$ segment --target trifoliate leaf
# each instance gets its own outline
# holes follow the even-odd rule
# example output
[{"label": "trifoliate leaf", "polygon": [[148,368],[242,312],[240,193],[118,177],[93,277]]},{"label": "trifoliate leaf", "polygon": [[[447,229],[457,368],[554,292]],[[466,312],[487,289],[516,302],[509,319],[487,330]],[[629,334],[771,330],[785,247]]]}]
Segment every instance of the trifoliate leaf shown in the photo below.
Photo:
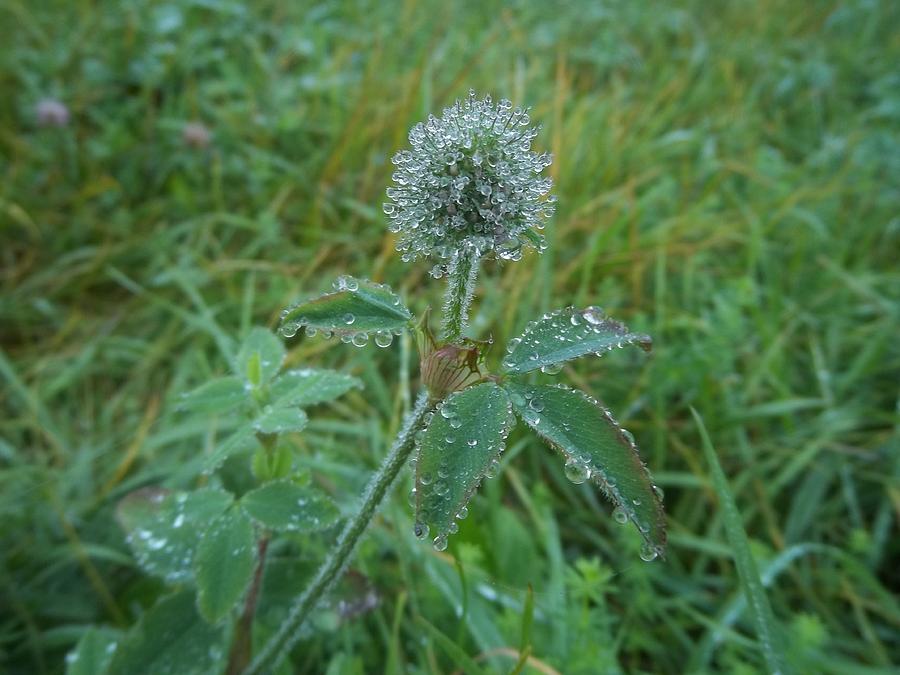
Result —
[{"label": "trifoliate leaf", "polygon": [[257,327],[252,329],[243,343],[237,355],[237,365],[238,375],[254,386],[259,386],[268,382],[277,374],[283,363],[286,353],[282,340],[265,328]]},{"label": "trifoliate leaf", "polygon": [[120,501],[117,507],[117,519],[127,534],[126,540],[133,552],[138,563],[147,573],[160,577],[170,583],[180,583],[192,578],[194,553],[200,536],[207,528],[232,502],[232,495],[222,490],[211,488],[203,488],[195,491],[171,493],[157,488],[145,488],[130,494]]},{"label": "trifoliate leaf", "polygon": [[362,388],[362,383],[356,378],[336,371],[316,369],[299,369],[285,372],[274,381],[271,386],[271,398],[275,406],[297,406],[304,407],[336,399],[354,387]]},{"label": "trifoliate leaf", "polygon": [[282,333],[289,337],[293,336],[301,326],[306,326],[309,334],[319,331],[327,335],[335,333],[354,337],[354,344],[365,344],[368,334],[376,332],[376,342],[392,332],[407,327],[412,316],[399,297],[389,287],[366,280],[360,280],[343,276],[335,284],[336,291],[296,305],[282,313]]},{"label": "trifoliate leaf", "polygon": [[471,387],[451,395],[439,406],[422,436],[417,440],[418,450],[416,466],[416,533],[421,539],[431,533],[435,547],[439,550],[446,548],[448,535],[457,529],[455,521],[484,477],[493,475],[498,467],[498,459],[514,420],[506,392],[495,384],[490,382]]},{"label": "trifoliate leaf", "polygon": [[216,519],[204,533],[197,548],[194,564],[198,593],[198,610],[207,621],[214,623],[225,617],[242,598],[253,574],[255,559],[255,540],[252,522],[244,511],[235,508],[227,511]]},{"label": "trifoliate leaf", "polygon": [[647,352],[651,349],[652,341],[648,335],[631,333],[623,324],[608,317],[597,307],[589,307],[581,311],[570,307],[544,316],[528,325],[521,336],[510,341],[507,355],[502,362],[503,370],[513,373],[525,373],[540,368],[548,370],[557,369],[561,363],[592,353],[599,355],[611,350],[635,343]]},{"label": "trifoliate leaf", "polygon": [[115,651],[108,671],[109,675],[205,675],[221,672],[227,653],[221,629],[210,625],[203,621],[196,611],[193,591],[185,590],[163,599],[143,615],[140,620],[121,641]]},{"label": "trifoliate leaf", "polygon": [[655,556],[663,553],[666,542],[665,519],[661,501],[630,434],[619,426],[608,411],[588,395],[562,386],[533,386],[514,383],[505,384],[514,408],[521,418],[545,440],[566,457],[566,475],[572,482],[581,483],[591,478],[610,498],[622,515],[634,523]]},{"label": "trifoliate leaf", "polygon": [[249,394],[244,380],[235,376],[230,376],[212,380],[183,395],[179,403],[180,407],[186,410],[209,413],[224,413],[232,410],[248,399]]},{"label": "trifoliate leaf", "polygon": [[286,480],[271,482],[244,495],[240,502],[243,509],[254,519],[269,529],[281,531],[312,532],[328,528],[338,520],[339,512],[333,501],[317,489],[298,485]]}]

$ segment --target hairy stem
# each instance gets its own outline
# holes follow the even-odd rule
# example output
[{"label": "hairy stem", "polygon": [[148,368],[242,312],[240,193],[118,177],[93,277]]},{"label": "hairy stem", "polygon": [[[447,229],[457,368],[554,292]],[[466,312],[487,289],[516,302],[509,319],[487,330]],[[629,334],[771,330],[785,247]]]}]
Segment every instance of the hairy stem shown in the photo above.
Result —
[{"label": "hairy stem", "polygon": [[251,586],[246,598],[243,612],[236,627],[229,655],[228,663],[225,675],[239,675],[246,667],[249,662],[252,651],[252,627],[263,576],[269,540],[268,534],[264,534],[258,541],[258,548],[257,565]]},{"label": "hairy stem", "polygon": [[462,249],[451,263],[448,274],[442,323],[443,338],[448,342],[453,343],[458,342],[468,324],[468,312],[472,299],[480,261],[480,254],[472,249]]},{"label": "hairy stem", "polygon": [[405,421],[389,453],[378,470],[371,479],[365,491],[359,513],[347,522],[330,553],[304,591],[299,595],[282,625],[247,669],[244,675],[260,675],[273,669],[299,637],[299,629],[318,602],[337,580],[348,563],[359,539],[371,521],[397,475],[409,456],[414,446],[414,435],[421,428],[425,416],[431,407],[427,393],[423,392]]}]

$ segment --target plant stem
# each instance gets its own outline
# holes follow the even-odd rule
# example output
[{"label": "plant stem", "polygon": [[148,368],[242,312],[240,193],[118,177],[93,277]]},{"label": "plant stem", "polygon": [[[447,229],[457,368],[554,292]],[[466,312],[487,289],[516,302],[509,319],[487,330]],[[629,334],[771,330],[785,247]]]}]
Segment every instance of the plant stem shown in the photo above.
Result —
[{"label": "plant stem", "polygon": [[467,248],[460,251],[450,264],[445,295],[444,313],[442,319],[442,327],[443,337],[447,342],[454,343],[459,341],[468,324],[468,310],[471,303],[481,255],[473,249]]},{"label": "plant stem", "polygon": [[297,598],[282,625],[247,669],[243,675],[260,675],[274,668],[299,637],[299,630],[311,611],[339,577],[350,559],[359,539],[371,521],[397,475],[409,456],[414,446],[414,435],[421,427],[425,416],[432,406],[427,393],[423,392],[418,398],[414,407],[406,419],[389,453],[378,470],[371,479],[364,493],[360,509],[356,516],[346,523],[332,550],[304,591]]},{"label": "plant stem", "polygon": [[257,565],[251,587],[246,597],[244,609],[235,630],[226,671],[226,675],[239,675],[246,667],[250,659],[252,651],[252,626],[262,581],[269,541],[269,534],[265,534],[258,540],[258,548]]}]

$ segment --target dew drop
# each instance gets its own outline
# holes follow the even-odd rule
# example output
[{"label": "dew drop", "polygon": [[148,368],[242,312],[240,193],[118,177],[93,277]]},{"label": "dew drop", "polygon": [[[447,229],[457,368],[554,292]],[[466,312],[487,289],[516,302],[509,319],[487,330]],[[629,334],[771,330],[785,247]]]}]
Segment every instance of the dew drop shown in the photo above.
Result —
[{"label": "dew drop", "polygon": [[596,306],[591,306],[582,311],[582,317],[590,324],[595,326],[600,325],[603,321],[604,317],[602,309]]},{"label": "dew drop", "polygon": [[640,554],[641,559],[646,562],[651,562],[658,557],[658,553],[655,547],[646,542],[644,542],[641,547]]},{"label": "dew drop", "polygon": [[343,318],[343,322],[347,325],[349,325],[353,324],[355,320],[355,316],[351,313],[346,313]]},{"label": "dew drop", "polygon": [[417,521],[414,525],[414,534],[419,540],[424,539],[428,536],[429,532],[429,526],[425,523]]},{"label": "dew drop", "polygon": [[467,506],[462,506],[458,512],[456,517],[460,520],[461,520],[465,519],[468,515],[468,510]]},{"label": "dew drop", "polygon": [[575,484],[580,484],[585,482],[590,476],[590,468],[586,465],[574,459],[569,459],[566,463],[564,468],[565,474],[568,480]]},{"label": "dew drop", "polygon": [[616,522],[620,524],[626,524],[628,520],[628,516],[626,512],[621,507],[616,507],[613,511],[613,517]]},{"label": "dew drop", "polygon": [[467,443],[469,447],[474,447],[478,445],[478,443],[477,439],[468,439]]},{"label": "dew drop", "polygon": [[456,429],[460,428],[462,424],[462,421],[458,418],[460,417],[454,417],[448,420],[448,422],[451,428]]},{"label": "dew drop", "polygon": [[361,332],[353,335],[351,341],[354,346],[359,347],[365,347],[368,343],[368,334]]},{"label": "dew drop", "polygon": [[434,538],[433,542],[433,546],[436,551],[445,551],[448,545],[448,541],[445,533]]},{"label": "dew drop", "polygon": [[563,363],[558,363],[554,364],[548,364],[541,367],[541,371],[546,374],[551,375],[556,375],[561,371],[563,367]]},{"label": "dew drop", "polygon": [[500,469],[500,465],[499,461],[494,457],[490,462],[484,473],[485,477],[490,479],[496,477],[498,474]]},{"label": "dew drop", "polygon": [[385,348],[390,346],[393,341],[393,335],[388,331],[383,331],[375,334],[374,341],[377,346],[381,348]]}]

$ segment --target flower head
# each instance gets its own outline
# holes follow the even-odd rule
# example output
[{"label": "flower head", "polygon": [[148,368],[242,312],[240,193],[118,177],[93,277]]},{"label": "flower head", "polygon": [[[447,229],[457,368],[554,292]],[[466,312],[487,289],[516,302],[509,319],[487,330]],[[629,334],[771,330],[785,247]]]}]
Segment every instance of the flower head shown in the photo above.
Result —
[{"label": "flower head", "polygon": [[[408,136],[412,149],[399,152],[394,156],[393,186],[387,190],[388,201],[383,208],[390,221],[389,229],[399,235],[397,246],[405,262],[423,256],[451,260],[464,250],[469,249],[482,256],[492,252],[501,259],[518,260],[525,246],[544,249],[543,237],[536,231],[552,213],[554,199],[548,196],[553,181],[539,174],[552,162],[549,153],[534,153],[529,148],[540,127],[529,126],[529,113],[504,99],[494,106],[489,96],[479,100],[472,91],[467,98],[444,110],[440,118],[429,116],[427,122],[415,125]],[[437,265],[435,275],[440,276],[443,265]]]},{"label": "flower head", "polygon": [[38,102],[35,108],[35,115],[38,125],[44,127],[64,127],[68,124],[70,115],[68,108],[59,100],[51,98],[44,98]]},{"label": "flower head", "polygon": [[196,149],[205,148],[210,144],[212,137],[211,131],[201,122],[193,121],[186,124],[182,130],[182,140],[188,146]]}]

